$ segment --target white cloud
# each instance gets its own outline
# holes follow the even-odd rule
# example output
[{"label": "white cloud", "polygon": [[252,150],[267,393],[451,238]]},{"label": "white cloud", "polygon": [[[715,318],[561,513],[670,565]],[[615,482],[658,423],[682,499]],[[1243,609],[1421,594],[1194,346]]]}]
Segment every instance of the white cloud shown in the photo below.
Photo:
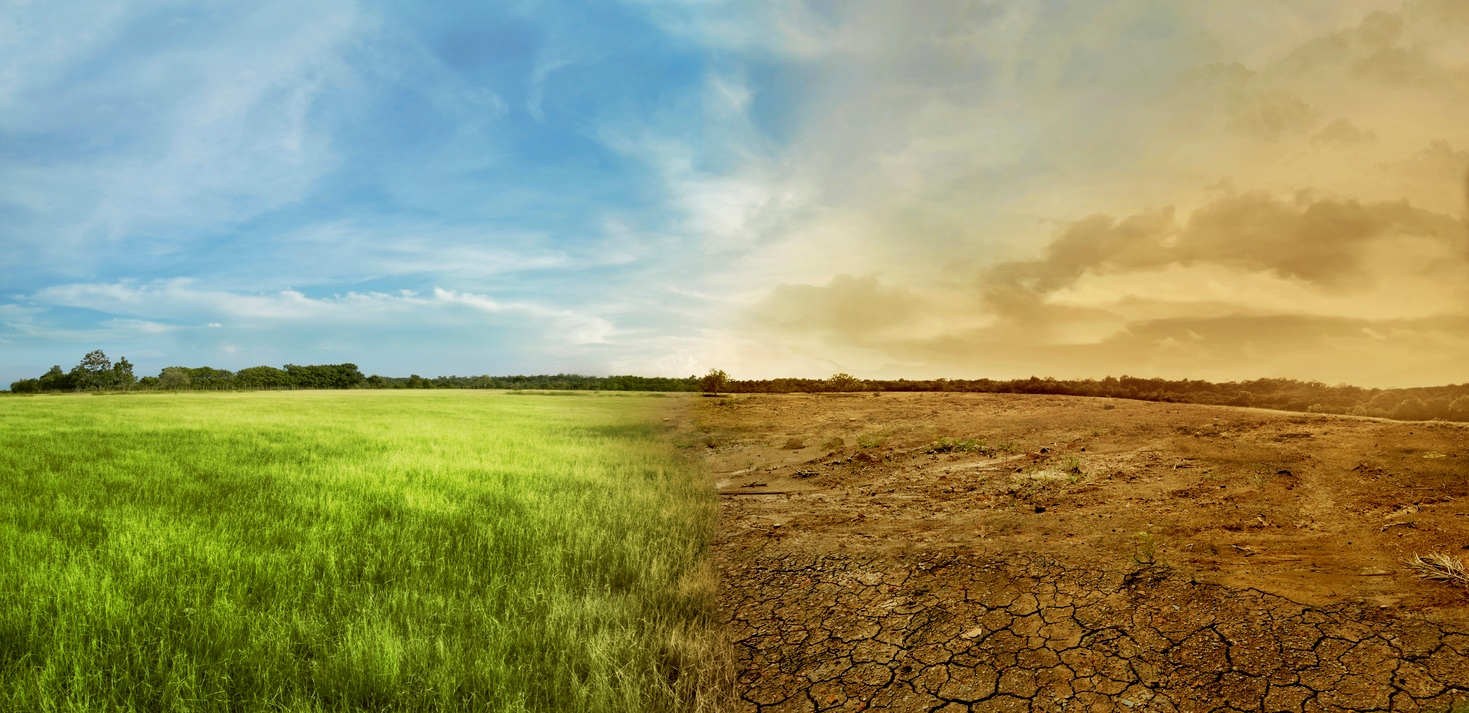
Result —
[{"label": "white cloud", "polygon": [[[0,133],[15,137],[88,137],[49,152],[46,160],[13,160],[0,173],[0,188],[29,215],[16,223],[30,227],[11,236],[46,257],[33,258],[42,264],[62,258],[71,265],[106,253],[119,240],[128,239],[134,249],[159,250],[187,238],[174,232],[228,227],[259,213],[298,201],[335,162],[331,138],[319,121],[324,98],[351,91],[353,72],[342,58],[356,40],[373,30],[373,21],[347,0],[330,0],[308,6],[283,2],[252,3],[242,9],[166,3],[72,5],[74,13],[43,2],[18,8],[9,27],[0,26],[0,33],[17,41],[0,44],[0,97]],[[46,25],[77,23],[50,33]]]},{"label": "white cloud", "polygon": [[800,0],[631,0],[630,4],[641,6],[662,29],[670,35],[707,48],[757,53],[770,53],[789,58],[811,57],[830,53],[836,49],[831,22]]},{"label": "white cloud", "polygon": [[[217,328],[223,323],[208,318],[226,318],[233,328],[268,329],[289,325],[312,326],[326,331],[347,326],[375,328],[388,332],[396,325],[431,323],[441,326],[473,326],[477,320],[472,315],[494,315],[502,325],[540,333],[548,343],[581,346],[609,344],[617,332],[612,323],[600,317],[521,300],[503,301],[487,295],[435,288],[430,298],[405,290],[395,293],[351,291],[329,297],[312,297],[292,289],[263,294],[243,294],[199,287],[194,280],[177,279],[143,284],[117,283],[64,285],[45,288],[24,298],[36,304],[89,309],[112,314],[195,323]],[[174,328],[138,319],[119,319],[112,322],[163,331]]]},{"label": "white cloud", "polygon": [[502,302],[487,296],[469,293],[460,293],[434,288],[434,296],[439,302],[466,305],[480,311],[492,314],[507,314],[523,316],[538,321],[543,320],[554,326],[553,333],[555,339],[573,345],[606,344],[615,330],[611,323],[603,319],[570,311],[521,302]]}]

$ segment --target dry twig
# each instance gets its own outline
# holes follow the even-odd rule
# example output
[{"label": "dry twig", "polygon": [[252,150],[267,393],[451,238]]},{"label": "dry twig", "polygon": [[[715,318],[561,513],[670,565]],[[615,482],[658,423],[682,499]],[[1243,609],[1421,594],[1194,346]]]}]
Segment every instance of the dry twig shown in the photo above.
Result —
[{"label": "dry twig", "polygon": [[1469,586],[1469,575],[1462,560],[1458,559],[1446,554],[1435,552],[1425,556],[1416,554],[1405,560],[1406,565],[1416,573],[1419,578],[1442,581],[1463,586]]}]

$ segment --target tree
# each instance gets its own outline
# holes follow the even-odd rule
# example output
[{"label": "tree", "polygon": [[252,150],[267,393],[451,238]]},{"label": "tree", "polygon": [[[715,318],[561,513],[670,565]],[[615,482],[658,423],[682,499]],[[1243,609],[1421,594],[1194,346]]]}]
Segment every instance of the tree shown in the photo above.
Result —
[{"label": "tree", "polygon": [[162,370],[158,379],[159,387],[173,390],[177,390],[188,387],[192,381],[188,369],[184,367],[167,367]]},{"label": "tree", "polygon": [[112,388],[129,389],[135,384],[136,378],[133,370],[133,366],[125,357],[121,357],[112,367]]},{"label": "tree", "polygon": [[1392,418],[1400,420],[1426,420],[1428,417],[1428,409],[1421,399],[1415,398],[1405,399],[1394,408],[1391,414]]},{"label": "tree", "polygon": [[76,388],[74,379],[72,375],[62,371],[59,365],[54,365],[49,371],[38,379],[41,390],[46,391],[62,391],[69,390]]},{"label": "tree", "polygon": [[292,385],[291,377],[286,371],[269,366],[258,366],[242,369],[234,375],[239,384],[247,388],[271,389],[276,388],[286,388]]},{"label": "tree", "polygon": [[295,387],[308,389],[345,389],[359,387],[366,379],[355,364],[345,363],[341,364],[300,366],[289,364],[285,365],[285,370],[289,375]]},{"label": "tree", "polygon": [[86,354],[78,365],[72,369],[71,374],[73,379],[74,387],[80,390],[106,389],[112,381],[112,363],[102,350],[98,349]]},{"label": "tree", "polygon": [[1461,396],[1450,403],[1449,411],[1449,418],[1453,420],[1462,421],[1469,421],[1469,396]]},{"label": "tree", "polygon": [[860,391],[865,387],[862,381],[846,373],[837,373],[827,379],[827,388],[831,391],[839,392]]},{"label": "tree", "polygon": [[13,393],[37,393],[41,391],[41,387],[39,379],[24,379],[10,383],[10,391]]},{"label": "tree", "polygon": [[231,388],[235,383],[235,373],[228,370],[214,368],[206,366],[191,368],[187,368],[190,379],[191,387],[196,390],[200,389],[219,390]]},{"label": "tree", "polygon": [[704,393],[715,395],[726,388],[729,380],[727,374],[722,370],[710,368],[710,372],[700,379],[700,387]]}]

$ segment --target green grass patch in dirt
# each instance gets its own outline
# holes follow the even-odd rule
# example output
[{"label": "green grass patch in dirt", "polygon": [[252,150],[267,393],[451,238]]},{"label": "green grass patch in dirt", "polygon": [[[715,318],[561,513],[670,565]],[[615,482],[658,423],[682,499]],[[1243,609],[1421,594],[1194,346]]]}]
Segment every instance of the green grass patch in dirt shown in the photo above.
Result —
[{"label": "green grass patch in dirt", "polygon": [[707,709],[725,670],[711,619],[714,579],[706,553],[718,505],[695,462],[671,449],[658,422],[668,401],[591,394],[545,400],[460,392],[312,392],[0,398],[0,711],[682,711]]}]

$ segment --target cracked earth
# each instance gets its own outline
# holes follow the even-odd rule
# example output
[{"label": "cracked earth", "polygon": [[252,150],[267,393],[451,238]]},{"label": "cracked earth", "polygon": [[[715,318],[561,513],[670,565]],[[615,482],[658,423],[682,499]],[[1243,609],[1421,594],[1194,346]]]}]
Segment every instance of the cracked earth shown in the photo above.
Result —
[{"label": "cracked earth", "polygon": [[722,521],[714,552],[721,578],[719,610],[733,649],[741,711],[985,711],[998,710],[1275,711],[1380,710],[1469,711],[1469,602],[1463,589],[1416,578],[1401,561],[1413,553],[1469,554],[1469,469],[1465,468],[1469,430],[1457,424],[1405,423],[1218,407],[1017,395],[884,394],[853,397],[799,395],[701,399],[684,440],[705,452],[721,493]]}]

